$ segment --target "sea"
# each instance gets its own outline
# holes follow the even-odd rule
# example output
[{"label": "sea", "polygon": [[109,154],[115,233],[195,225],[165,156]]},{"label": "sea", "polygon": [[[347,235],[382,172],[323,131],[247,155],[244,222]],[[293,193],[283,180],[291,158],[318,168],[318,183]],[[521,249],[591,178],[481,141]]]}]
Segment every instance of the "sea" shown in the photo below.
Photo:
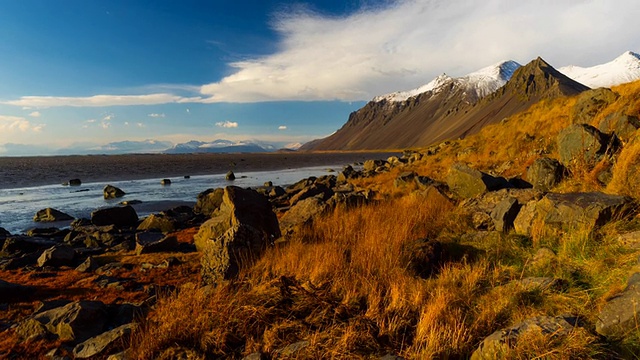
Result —
[{"label": "sea", "polygon": [[[97,209],[116,206],[123,201],[138,200],[142,202],[133,206],[140,217],[181,205],[193,206],[199,193],[208,189],[233,185],[243,187],[259,187],[269,180],[275,185],[284,186],[292,184],[304,178],[332,174],[334,169],[341,169],[344,164],[336,164],[281,170],[242,172],[235,172],[235,181],[227,181],[224,174],[190,176],[190,178],[180,177],[172,177],[170,185],[161,185],[162,178],[105,182],[84,183],[80,186],[49,185],[6,189],[0,189],[0,226],[12,234],[22,234],[33,228],[54,227],[63,228],[69,226],[70,221],[47,223],[34,222],[33,217],[39,210],[50,207],[68,214],[75,218],[90,218],[91,212]],[[103,196],[103,189],[108,183],[123,190],[127,194],[121,198],[105,200]]]}]

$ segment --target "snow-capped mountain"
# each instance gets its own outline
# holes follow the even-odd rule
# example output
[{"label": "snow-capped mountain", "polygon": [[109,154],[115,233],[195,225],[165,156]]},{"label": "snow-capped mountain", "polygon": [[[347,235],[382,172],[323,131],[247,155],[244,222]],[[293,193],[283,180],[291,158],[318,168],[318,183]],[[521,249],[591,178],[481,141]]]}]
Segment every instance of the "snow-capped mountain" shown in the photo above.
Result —
[{"label": "snow-capped mountain", "polygon": [[241,152],[245,153],[252,152],[266,152],[273,151],[277,148],[270,144],[261,142],[241,141],[235,141],[220,139],[218,139],[211,142],[205,142],[192,140],[186,143],[177,144],[171,148],[165,151],[165,153],[236,153]]},{"label": "snow-capped mountain", "polygon": [[640,79],[640,55],[631,51],[627,51],[612,61],[607,63],[589,67],[570,66],[562,67],[557,70],[576,81],[592,88],[603,87],[609,87],[633,81]]},{"label": "snow-capped mountain", "polygon": [[511,77],[520,64],[512,60],[501,62],[481,69],[461,77],[453,78],[445,74],[440,75],[427,84],[412,90],[404,91],[400,91],[375,97],[372,101],[377,102],[383,101],[398,102],[404,101],[410,98],[429,91],[437,92],[446,85],[453,82],[464,89],[467,94],[469,99],[476,101],[495,91],[506,83]]}]

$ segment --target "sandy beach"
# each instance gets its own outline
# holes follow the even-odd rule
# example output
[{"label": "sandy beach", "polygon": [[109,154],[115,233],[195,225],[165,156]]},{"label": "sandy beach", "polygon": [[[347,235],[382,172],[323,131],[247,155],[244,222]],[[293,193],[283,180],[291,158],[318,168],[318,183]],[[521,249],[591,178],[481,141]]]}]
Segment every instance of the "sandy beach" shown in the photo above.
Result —
[{"label": "sandy beach", "polygon": [[0,157],[0,189],[5,189],[60,184],[76,178],[84,182],[132,180],[193,175],[209,175],[225,173],[231,169],[235,172],[252,171],[268,171],[316,166],[338,166],[380,158],[385,159],[393,153],[353,152],[304,153],[285,153],[221,154],[175,154],[94,155],[76,156],[27,157]]}]

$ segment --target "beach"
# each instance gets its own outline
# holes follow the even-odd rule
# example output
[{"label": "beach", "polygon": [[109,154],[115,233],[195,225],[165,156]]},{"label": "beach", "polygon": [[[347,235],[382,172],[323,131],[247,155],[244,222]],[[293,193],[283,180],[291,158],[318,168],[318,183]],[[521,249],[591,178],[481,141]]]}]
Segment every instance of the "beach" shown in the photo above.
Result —
[{"label": "beach", "polygon": [[83,183],[92,182],[119,181],[202,175],[212,175],[225,173],[230,170],[237,172],[269,171],[328,165],[344,165],[379,158],[385,159],[394,154],[377,152],[335,152],[317,153],[278,152],[274,153],[222,154],[145,154],[119,155],[95,155],[28,157],[0,157],[0,189],[7,189],[60,184],[67,182],[71,179],[80,179]]}]

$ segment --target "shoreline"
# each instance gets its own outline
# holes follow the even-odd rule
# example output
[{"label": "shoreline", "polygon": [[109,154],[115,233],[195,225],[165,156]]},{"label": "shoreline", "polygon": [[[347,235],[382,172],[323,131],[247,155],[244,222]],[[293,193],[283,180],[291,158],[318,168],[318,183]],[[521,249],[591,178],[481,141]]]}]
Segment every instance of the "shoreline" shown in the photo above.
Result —
[{"label": "shoreline", "polygon": [[159,178],[223,174],[230,170],[237,172],[272,171],[317,166],[342,164],[342,166],[375,158],[385,159],[400,152],[390,151],[360,152],[315,152],[311,153],[301,152],[200,154],[137,154],[115,155],[82,155],[31,157],[0,157],[0,189],[11,189],[61,184],[77,177],[84,183],[136,180]]}]

